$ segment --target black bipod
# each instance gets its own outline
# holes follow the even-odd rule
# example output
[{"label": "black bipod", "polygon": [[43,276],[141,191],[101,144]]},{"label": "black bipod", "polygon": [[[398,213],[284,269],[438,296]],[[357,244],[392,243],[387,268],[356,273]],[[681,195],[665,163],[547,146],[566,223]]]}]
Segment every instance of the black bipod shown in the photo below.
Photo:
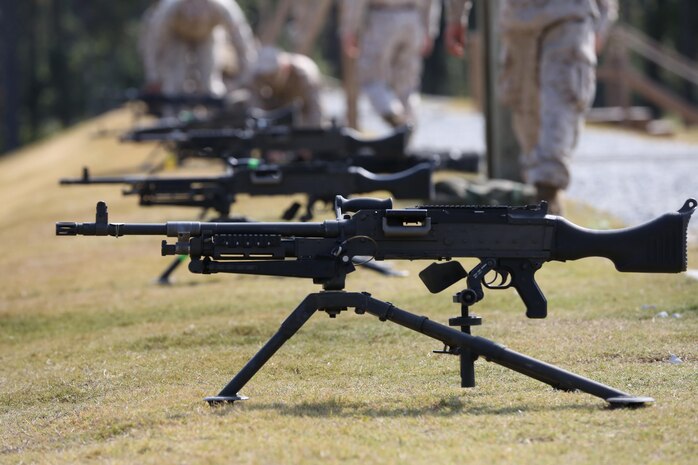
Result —
[{"label": "black bipod", "polygon": [[[170,277],[177,270],[179,266],[190,257],[186,255],[178,255],[171,263],[156,279],[155,283],[162,286],[168,286],[172,284]],[[215,219],[211,219],[210,222],[226,222],[231,223],[238,222],[247,222],[251,221],[247,217],[241,216],[235,217],[223,216]],[[198,219],[202,221],[206,216],[208,209],[203,209]]]},{"label": "black bipod", "polygon": [[[461,366],[462,384],[471,386],[474,382],[474,369],[473,362],[478,356],[564,391],[582,391],[605,400],[613,407],[637,407],[653,402],[652,398],[634,396],[508,349],[494,342],[481,337],[472,336],[468,331],[454,329],[400,309],[390,303],[375,299],[370,294],[340,291],[325,291],[308,295],[282,324],[279,329],[217,396],[204,399],[212,406],[247,399],[238,393],[264,365],[310,318],[317,311],[325,311],[333,318],[349,308],[354,308],[357,314],[368,313],[377,317],[382,321],[390,321],[440,341],[452,349],[449,353],[456,353],[461,356]],[[478,319],[465,313],[451,322],[468,330],[471,325],[478,324]],[[462,309],[471,305],[472,292],[460,293]]]}]

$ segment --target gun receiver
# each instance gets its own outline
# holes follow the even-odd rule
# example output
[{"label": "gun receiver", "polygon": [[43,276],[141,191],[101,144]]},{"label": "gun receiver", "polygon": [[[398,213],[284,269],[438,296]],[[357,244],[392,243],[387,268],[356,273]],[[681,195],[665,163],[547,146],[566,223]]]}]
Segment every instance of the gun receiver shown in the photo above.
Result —
[{"label": "gun receiver", "polygon": [[[535,280],[535,273],[546,261],[564,261],[596,256],[610,259],[619,271],[677,273],[687,270],[687,226],[697,204],[690,198],[678,212],[666,214],[642,226],[616,231],[594,231],[578,227],[560,217],[548,215],[546,205],[522,207],[504,207],[428,206],[396,210],[376,201],[356,200],[361,208],[350,216],[347,209],[353,204],[340,198],[337,202],[338,219],[321,223],[229,223],[171,222],[159,225],[111,224],[106,223],[106,205],[99,203],[96,223],[58,223],[58,235],[103,235],[158,234],[179,238],[176,244],[163,246],[163,255],[183,254],[191,256],[190,270],[196,273],[231,273],[288,276],[312,277],[327,290],[343,289],[346,275],[354,270],[351,258],[365,255],[378,260],[449,260],[468,257],[480,259],[480,265],[468,274],[468,283],[476,302],[483,297],[483,287],[493,289],[515,288],[524,302],[529,318],[544,318],[547,314],[547,303]],[[442,273],[424,270],[423,279],[430,289],[438,291],[447,288],[463,276],[457,272]],[[492,284],[485,276],[492,271],[501,277],[500,284]]]}]

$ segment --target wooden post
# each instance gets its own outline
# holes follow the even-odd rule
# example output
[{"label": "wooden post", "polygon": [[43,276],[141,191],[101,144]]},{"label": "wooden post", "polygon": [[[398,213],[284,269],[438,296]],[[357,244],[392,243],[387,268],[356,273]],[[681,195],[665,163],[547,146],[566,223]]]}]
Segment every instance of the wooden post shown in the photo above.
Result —
[{"label": "wooden post", "polygon": [[497,95],[498,61],[500,45],[497,17],[499,10],[500,0],[479,0],[477,4],[478,22],[483,31],[482,35],[484,44],[484,107],[486,123],[487,165],[487,173],[489,178],[496,179],[506,179],[520,182],[522,178],[519,160],[520,149],[514,133],[512,125],[511,112],[500,104]]},{"label": "wooden post", "polygon": [[358,124],[358,109],[359,89],[356,59],[348,57],[342,49],[342,61],[343,81],[346,103],[346,126],[355,129],[359,129]]},{"label": "wooden post", "polygon": [[483,67],[485,60],[483,53],[482,31],[472,31],[468,36],[467,44],[468,50],[468,69],[469,89],[476,108],[480,111],[484,111],[484,79],[485,75]]},{"label": "wooden post", "polygon": [[[355,129],[359,129],[358,122],[359,81],[357,67],[357,59],[347,56],[342,46],[341,56],[342,54],[342,76],[346,102],[346,126]],[[339,14],[341,24],[341,17],[344,13],[343,8],[344,2],[340,2]]]},{"label": "wooden post", "polygon": [[18,148],[20,144],[20,121],[19,116],[20,105],[19,94],[20,80],[19,57],[17,52],[19,31],[18,26],[18,3],[14,1],[5,2],[0,13],[0,46],[1,80],[3,85],[1,90],[3,94],[0,103],[4,104],[3,124],[4,128],[3,141],[3,146],[0,146],[0,153]]}]

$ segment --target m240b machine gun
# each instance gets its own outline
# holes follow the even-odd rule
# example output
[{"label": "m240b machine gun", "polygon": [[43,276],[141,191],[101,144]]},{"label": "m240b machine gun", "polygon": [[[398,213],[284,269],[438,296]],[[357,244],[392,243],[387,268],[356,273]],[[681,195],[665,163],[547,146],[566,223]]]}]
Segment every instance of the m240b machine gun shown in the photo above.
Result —
[{"label": "m240b machine gun", "polygon": [[122,141],[158,140],[166,139],[168,134],[198,130],[206,130],[228,128],[266,128],[272,126],[290,126],[294,124],[295,114],[297,109],[294,105],[271,111],[267,111],[256,108],[251,108],[247,105],[240,104],[234,108],[218,112],[211,115],[199,116],[195,114],[188,114],[172,117],[163,117],[153,123],[134,128],[121,136]]},{"label": "m240b machine gun", "polygon": [[[302,194],[306,196],[305,207],[298,202],[293,202],[280,217],[288,222],[298,216],[301,221],[309,221],[314,217],[315,205],[319,202],[332,203],[336,194],[348,196],[378,191],[388,191],[397,199],[425,200],[433,198],[432,165],[427,161],[400,172],[388,174],[375,174],[359,167],[348,166],[344,163],[327,161],[295,162],[282,165],[259,165],[257,160],[248,160],[247,164],[236,160],[239,164],[231,166],[229,174],[216,176],[182,177],[142,176],[108,177],[92,177],[86,167],[81,178],[60,179],[60,185],[76,185],[119,184],[128,186],[123,191],[124,195],[138,195],[140,206],[172,206],[201,208],[199,219],[204,219],[210,209],[218,214],[216,221],[234,222],[249,221],[246,217],[231,217],[231,209],[239,193],[254,196],[283,196]],[[157,283],[164,285],[172,284],[170,278],[182,262],[180,256],[157,277]],[[387,275],[403,275],[387,265],[369,262],[366,267]]]},{"label": "m240b machine gun", "polygon": [[[177,238],[174,244],[162,243],[162,255],[185,254],[191,257],[189,268],[194,273],[231,273],[308,278],[323,286],[323,292],[309,294],[282,324],[279,330],[241,370],[218,395],[206,399],[211,405],[245,399],[238,393],[286,341],[296,333],[315,312],[323,311],[334,317],[351,307],[359,314],[371,314],[383,321],[390,321],[440,341],[446,346],[443,352],[460,356],[461,386],[474,386],[474,361],[478,356],[565,391],[579,390],[604,399],[613,407],[638,406],[654,401],[650,398],[634,396],[508,349],[492,341],[470,335],[470,326],[480,324],[480,319],[469,314],[469,307],[484,298],[484,289],[515,288],[524,304],[528,318],[544,318],[547,314],[547,301],[535,281],[535,273],[545,262],[574,260],[589,257],[607,257],[620,272],[677,273],[687,269],[687,235],[688,222],[698,203],[690,198],[678,212],[666,214],[644,225],[616,231],[597,231],[580,228],[560,217],[547,215],[546,204],[526,207],[420,207],[409,209],[393,209],[390,200],[360,199],[348,200],[338,197],[335,204],[337,219],[318,223],[232,223],[169,222],[164,224],[109,224],[106,204],[98,203],[96,223],[57,223],[56,234],[63,236],[85,235],[94,236],[156,235]],[[392,259],[446,261],[430,265],[420,275],[428,290],[435,294],[464,279],[467,285],[453,300],[461,306],[461,315],[451,320],[450,326],[460,326],[460,331],[403,310],[368,294],[344,291],[346,275],[355,270],[351,257],[370,256],[377,260]],[[476,257],[480,263],[468,273],[455,258]],[[485,276],[493,272],[502,279],[492,280]]]},{"label": "m240b machine gun", "polygon": [[270,126],[265,127],[242,129],[233,128],[211,129],[195,129],[165,133],[133,133],[125,135],[122,140],[135,142],[152,141],[173,143],[177,151],[194,156],[224,158],[249,156],[252,151],[258,150],[262,152],[275,151],[295,151],[306,150],[317,156],[330,157],[336,159],[343,159],[349,156],[363,153],[372,154],[404,152],[411,132],[407,126],[386,137],[371,139],[360,137],[357,132],[346,128],[335,126],[327,128],[300,128],[288,126]]},{"label": "m240b machine gun", "polygon": [[[138,195],[140,206],[168,206],[193,207],[215,211],[222,218],[228,218],[237,194],[246,194],[252,196],[286,196],[303,193],[308,199],[301,221],[312,220],[314,205],[319,201],[332,202],[337,194],[346,196],[378,191],[389,191],[396,199],[429,199],[433,198],[432,168],[429,163],[422,163],[400,172],[389,174],[375,174],[359,167],[348,166],[342,163],[321,162],[297,162],[283,165],[257,164],[257,160],[248,160],[254,165],[246,165],[242,162],[231,168],[230,173],[216,176],[180,177],[149,176],[93,177],[85,167],[81,178],[64,178],[59,181],[61,185],[80,185],[119,184],[129,186],[123,191],[124,195]],[[288,221],[294,218],[300,207],[295,204],[282,215]]]},{"label": "m240b machine gun", "polygon": [[233,128],[215,129],[190,129],[166,131],[137,130],[125,135],[121,140],[134,142],[155,141],[169,144],[180,161],[190,157],[227,159],[231,157],[244,158],[259,152],[264,159],[270,152],[300,154],[306,159],[321,160],[350,160],[350,164],[375,172],[392,172],[403,170],[422,162],[429,162],[439,169],[478,173],[481,160],[479,154],[432,150],[408,151],[407,147],[412,128],[404,126],[385,136],[377,138],[366,138],[350,128],[334,126],[327,128],[303,128],[275,125],[240,129]]}]

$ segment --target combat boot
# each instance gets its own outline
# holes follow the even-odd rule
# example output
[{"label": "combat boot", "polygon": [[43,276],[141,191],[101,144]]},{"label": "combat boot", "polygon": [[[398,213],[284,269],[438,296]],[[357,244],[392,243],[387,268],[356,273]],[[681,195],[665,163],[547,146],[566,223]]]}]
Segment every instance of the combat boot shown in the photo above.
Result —
[{"label": "combat boot", "polygon": [[538,201],[546,201],[548,204],[548,213],[555,215],[563,215],[560,197],[560,189],[554,186],[542,184],[536,184],[536,197]]},{"label": "combat boot", "polygon": [[405,125],[407,121],[405,117],[392,113],[382,115],[383,120],[392,127],[395,128]]}]

